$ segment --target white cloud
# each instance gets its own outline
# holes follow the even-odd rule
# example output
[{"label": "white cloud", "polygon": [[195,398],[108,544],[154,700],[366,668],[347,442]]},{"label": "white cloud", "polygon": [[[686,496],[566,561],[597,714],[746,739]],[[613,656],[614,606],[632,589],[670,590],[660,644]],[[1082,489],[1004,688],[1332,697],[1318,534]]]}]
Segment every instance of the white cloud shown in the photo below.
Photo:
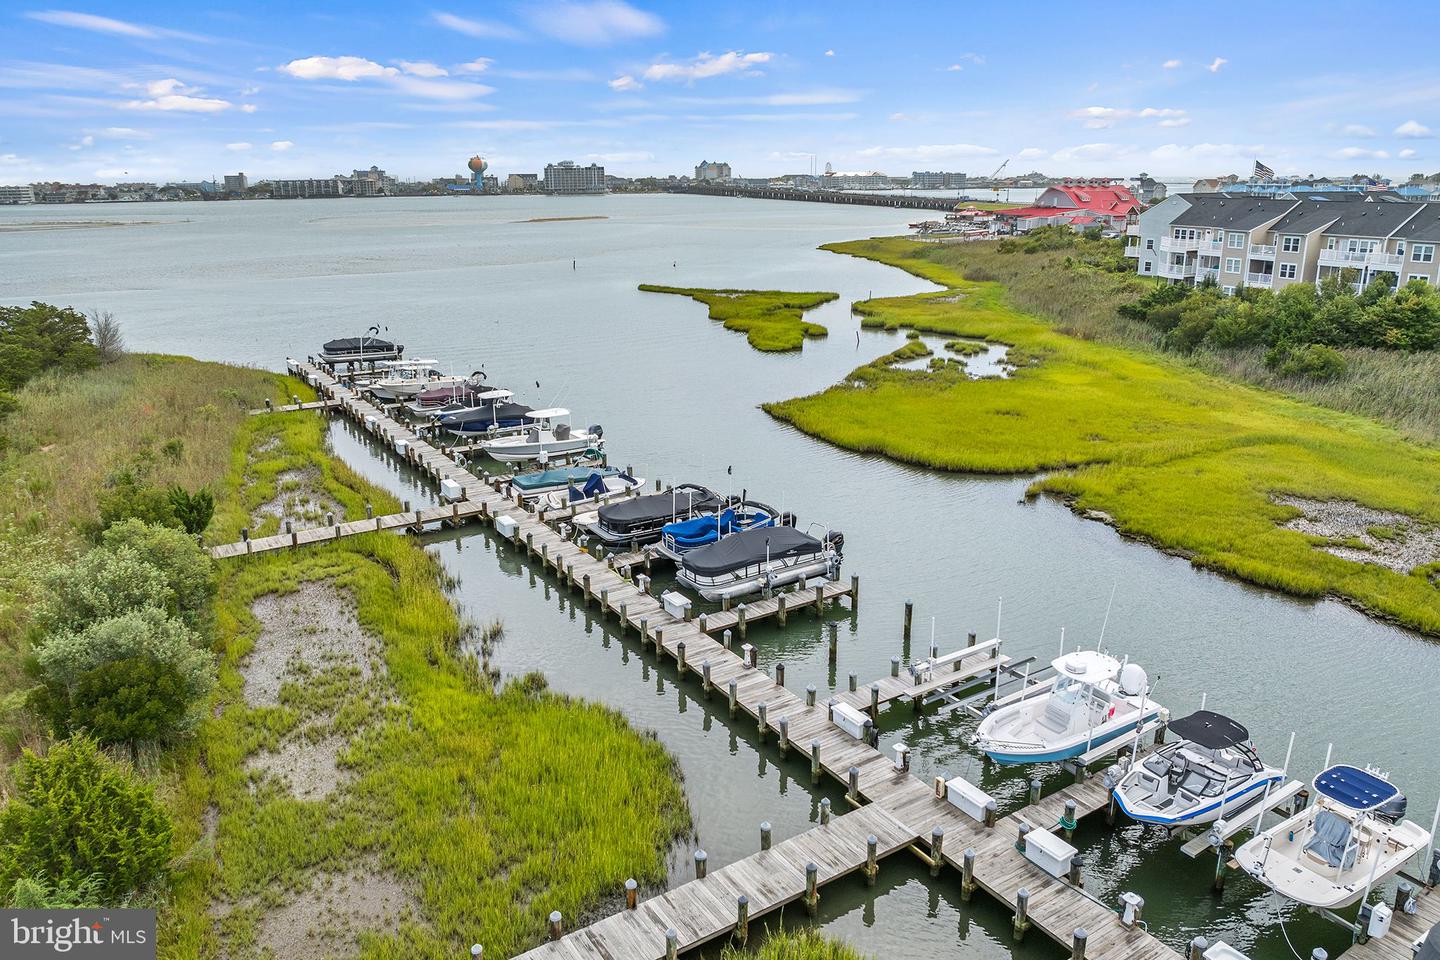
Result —
[{"label": "white cloud", "polygon": [[1046,151],[1040,148],[1032,147],[1028,147],[1021,150],[1016,156],[1018,160],[1035,160],[1040,159],[1046,156]]},{"label": "white cloud", "polygon": [[620,0],[572,0],[568,2],[561,0],[534,9],[529,18],[530,24],[537,30],[557,40],[583,46],[602,46],[621,41],[658,35],[665,30],[664,22],[653,14],[638,9]]},{"label": "white cloud", "polygon": [[888,120],[895,122],[904,122],[916,119],[915,117],[901,112],[897,112],[889,115]]},{"label": "white cloud", "polygon": [[1363,159],[1388,159],[1391,155],[1385,150],[1356,147],[1341,148],[1332,155],[1336,159],[1344,160]]},{"label": "white cloud", "polygon": [[127,140],[147,140],[153,137],[149,132],[127,127],[107,127],[100,131],[100,135],[105,138]]},{"label": "white cloud", "polygon": [[425,61],[414,61],[396,60],[395,62],[404,73],[424,78],[433,78],[449,76],[449,71],[431,62]]},{"label": "white cloud", "polygon": [[1218,56],[1205,68],[1212,73],[1218,73],[1221,68],[1230,61],[1226,59]]},{"label": "white cloud", "polygon": [[1377,132],[1374,128],[1361,124],[1345,124],[1339,128],[1338,133],[1342,136],[1353,138],[1372,138],[1377,136]]},{"label": "white cloud", "polygon": [[948,72],[959,72],[964,70],[963,64],[955,63],[943,68]]},{"label": "white cloud", "polygon": [[242,152],[251,150],[253,145],[248,142],[235,142],[224,145],[226,150],[234,152]]},{"label": "white cloud", "polygon": [[743,53],[739,51],[730,51],[717,56],[704,51],[692,60],[684,63],[664,62],[653,63],[642,72],[644,79],[652,81],[682,81],[687,82],[730,74],[754,74],[757,66],[769,62],[774,55],[768,52]]},{"label": "white cloud", "polygon": [[256,112],[257,108],[255,104],[244,104],[239,108],[243,113],[252,114]]},{"label": "white cloud", "polygon": [[1404,148],[1398,152],[1397,156],[1402,159],[1411,159],[1418,156],[1418,152],[1412,148]]},{"label": "white cloud", "polygon": [[1431,129],[1412,119],[1401,124],[1393,131],[1396,136],[1404,138],[1427,138],[1433,135]]},{"label": "white cloud", "polygon": [[614,90],[621,92],[628,92],[643,89],[643,85],[632,76],[627,74],[617,77],[607,83]]},{"label": "white cloud", "polygon": [[146,83],[144,88],[150,99],[126,101],[121,105],[123,109],[199,113],[218,113],[229,109],[234,105],[227,100],[210,97],[198,96],[202,91],[198,88],[189,86],[174,78],[167,78]]},{"label": "white cloud", "polygon": [[493,59],[481,57],[468,62],[454,66],[455,73],[474,74],[482,73],[488,70],[493,63]]},{"label": "white cloud", "polygon": [[280,71],[304,80],[338,80],[348,82],[373,80],[385,83],[405,94],[429,99],[449,101],[463,101],[473,99],[493,92],[493,87],[466,81],[431,78],[448,75],[441,71],[440,75],[426,69],[442,70],[433,64],[402,62],[411,72],[402,72],[401,68],[386,66],[364,58],[352,56],[327,57],[317,56],[292,61],[280,67]]},{"label": "white cloud", "polygon": [[968,143],[932,144],[909,146],[876,146],[859,150],[855,156],[867,159],[882,160],[901,160],[930,161],[971,158],[994,156],[997,151],[992,148]]},{"label": "white cloud", "polygon": [[1170,59],[1162,62],[1162,68],[1167,70],[1176,69],[1183,65],[1181,59]]},{"label": "white cloud", "polygon": [[290,150],[294,145],[293,141],[285,140],[271,141],[270,149],[277,152],[282,152]]},{"label": "white cloud", "polygon": [[1185,110],[1176,108],[1157,108],[1149,107],[1138,110],[1133,109],[1099,106],[1090,106],[1071,111],[1070,116],[1084,121],[1084,127],[1095,129],[1110,128],[1120,121],[1130,119],[1151,119],[1158,120],[1160,126],[1171,127],[1184,126],[1190,122]]},{"label": "white cloud", "polygon": [[1119,162],[1127,159],[1134,154],[1134,148],[1128,145],[1099,142],[1063,148],[1054,152],[1051,159],[1057,163],[1078,162]]},{"label": "white cloud", "polygon": [[434,23],[445,28],[465,35],[478,38],[517,39],[522,35],[515,29],[504,24],[467,18],[444,12],[436,12],[431,15]]},{"label": "white cloud", "polygon": [[366,79],[400,75],[399,69],[382,65],[364,58],[352,56],[326,57],[316,56],[291,61],[279,67],[280,71],[295,77],[308,80],[329,79],[351,82]]},{"label": "white cloud", "polygon": [[832,49],[828,49],[824,52],[824,56],[829,57],[834,57],[836,52]]},{"label": "white cloud", "polygon": [[58,26],[138,39],[151,39],[170,38],[208,41],[209,38],[187,33],[80,12],[55,10],[29,12],[24,15],[30,19]]},{"label": "white cloud", "polygon": [[643,163],[655,160],[653,153],[642,151],[620,151],[620,152],[585,154],[582,159],[588,162],[596,162],[602,164],[614,164]]},{"label": "white cloud", "polygon": [[497,76],[526,81],[554,81],[585,82],[594,81],[595,75],[587,69],[576,67],[569,68],[525,70],[508,69],[493,71]]},{"label": "white cloud", "polygon": [[177,79],[170,78],[146,83],[145,88],[148,96],[159,97],[178,94],[189,94],[197,92],[195,88],[189,87]]}]

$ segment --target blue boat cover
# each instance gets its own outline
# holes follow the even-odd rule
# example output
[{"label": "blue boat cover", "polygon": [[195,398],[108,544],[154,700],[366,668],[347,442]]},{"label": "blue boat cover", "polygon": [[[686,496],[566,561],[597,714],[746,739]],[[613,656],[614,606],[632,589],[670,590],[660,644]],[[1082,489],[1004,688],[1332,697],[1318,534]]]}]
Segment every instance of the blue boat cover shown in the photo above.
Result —
[{"label": "blue boat cover", "polygon": [[[715,514],[704,514],[689,520],[673,522],[662,527],[662,534],[670,538],[676,548],[683,550],[714,543],[717,539],[717,518]],[[734,508],[727,508],[719,514],[718,525],[721,535],[728,535],[743,529],[772,526],[773,520],[766,513],[758,513],[738,516]]]},{"label": "blue boat cover", "polygon": [[621,471],[611,468],[598,468],[593,467],[578,467],[558,468],[514,476],[511,482],[516,489],[526,491],[563,486],[575,481],[585,479],[593,475],[604,477],[616,476]]},{"label": "blue boat cover", "polygon": [[1314,786],[1323,795],[1353,810],[1363,811],[1379,807],[1397,795],[1400,791],[1394,785],[1372,773],[1349,765],[1340,764],[1329,767],[1316,776]]}]

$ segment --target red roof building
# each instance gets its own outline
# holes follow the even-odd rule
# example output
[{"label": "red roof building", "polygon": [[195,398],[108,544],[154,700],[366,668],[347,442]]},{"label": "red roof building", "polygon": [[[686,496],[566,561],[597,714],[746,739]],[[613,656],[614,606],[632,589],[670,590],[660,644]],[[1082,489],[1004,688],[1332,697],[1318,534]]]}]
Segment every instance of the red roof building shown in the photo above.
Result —
[{"label": "red roof building", "polygon": [[1048,225],[1067,225],[1081,228],[1096,225],[1123,228],[1128,213],[1142,206],[1127,187],[1117,184],[1064,184],[1047,188],[1032,206],[998,211],[997,216],[1012,220],[1018,233]]}]

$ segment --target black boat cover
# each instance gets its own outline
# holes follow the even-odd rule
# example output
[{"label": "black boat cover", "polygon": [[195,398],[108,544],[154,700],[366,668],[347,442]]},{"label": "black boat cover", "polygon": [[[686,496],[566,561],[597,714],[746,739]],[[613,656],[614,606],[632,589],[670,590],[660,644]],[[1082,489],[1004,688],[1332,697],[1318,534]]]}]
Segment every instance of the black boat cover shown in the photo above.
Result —
[{"label": "black boat cover", "polygon": [[1440,960],[1440,924],[1436,924],[1430,931],[1421,945],[1419,951],[1415,956],[1415,960]]},{"label": "black boat cover", "polygon": [[1170,722],[1168,729],[1179,737],[1209,749],[1222,749],[1246,742],[1250,739],[1247,728],[1234,720],[1212,711],[1202,710]]},{"label": "black boat cover", "polygon": [[477,422],[503,422],[507,420],[517,421],[530,412],[531,408],[522,404],[504,403],[497,406],[490,402],[477,407],[457,412],[441,414],[440,423],[446,426],[459,426]]},{"label": "black boat cover", "polygon": [[333,340],[325,343],[323,348],[326,353],[359,352],[384,352],[394,350],[397,344],[377,338],[366,337],[362,338],[353,337]]},{"label": "black boat cover", "polygon": [[718,495],[706,488],[695,485],[683,485],[670,491],[640,497],[603,506],[598,511],[600,523],[608,529],[623,532],[646,527],[662,520],[677,517],[687,519],[695,513],[712,511],[723,502]]},{"label": "black boat cover", "polygon": [[822,542],[791,527],[780,526],[749,529],[726,537],[713,544],[698,548],[685,555],[682,565],[691,573],[701,576],[716,576],[766,561],[767,557],[772,560],[780,560],[821,553],[823,547]]}]

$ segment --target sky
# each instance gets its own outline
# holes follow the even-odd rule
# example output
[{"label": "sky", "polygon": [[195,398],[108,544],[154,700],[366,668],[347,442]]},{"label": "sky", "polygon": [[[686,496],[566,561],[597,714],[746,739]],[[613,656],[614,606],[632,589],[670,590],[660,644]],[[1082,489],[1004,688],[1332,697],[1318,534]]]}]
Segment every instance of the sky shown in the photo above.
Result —
[{"label": "sky", "polygon": [[914,170],[1023,173],[1080,176],[1151,176],[1176,180],[1250,172],[1256,158],[1283,175],[1373,173],[1395,176],[1440,170],[1440,63],[1405,26],[1432,19],[1429,3],[1369,3],[1360,22],[1353,4],[1273,3],[1257,18],[1252,4],[1109,3],[1101,7],[1036,0],[1022,4],[713,2],[704,4],[577,0],[308,3],[261,1],[235,6],[169,0],[56,7],[6,0],[0,12],[0,183],[194,180],[244,170],[251,178],[316,177],[377,165],[406,180],[456,175],[471,155],[484,155],[492,173],[540,172],[548,161],[598,162],[621,177],[688,173],[702,160],[727,161],[737,176],[767,177],[824,168],[905,175]]}]

